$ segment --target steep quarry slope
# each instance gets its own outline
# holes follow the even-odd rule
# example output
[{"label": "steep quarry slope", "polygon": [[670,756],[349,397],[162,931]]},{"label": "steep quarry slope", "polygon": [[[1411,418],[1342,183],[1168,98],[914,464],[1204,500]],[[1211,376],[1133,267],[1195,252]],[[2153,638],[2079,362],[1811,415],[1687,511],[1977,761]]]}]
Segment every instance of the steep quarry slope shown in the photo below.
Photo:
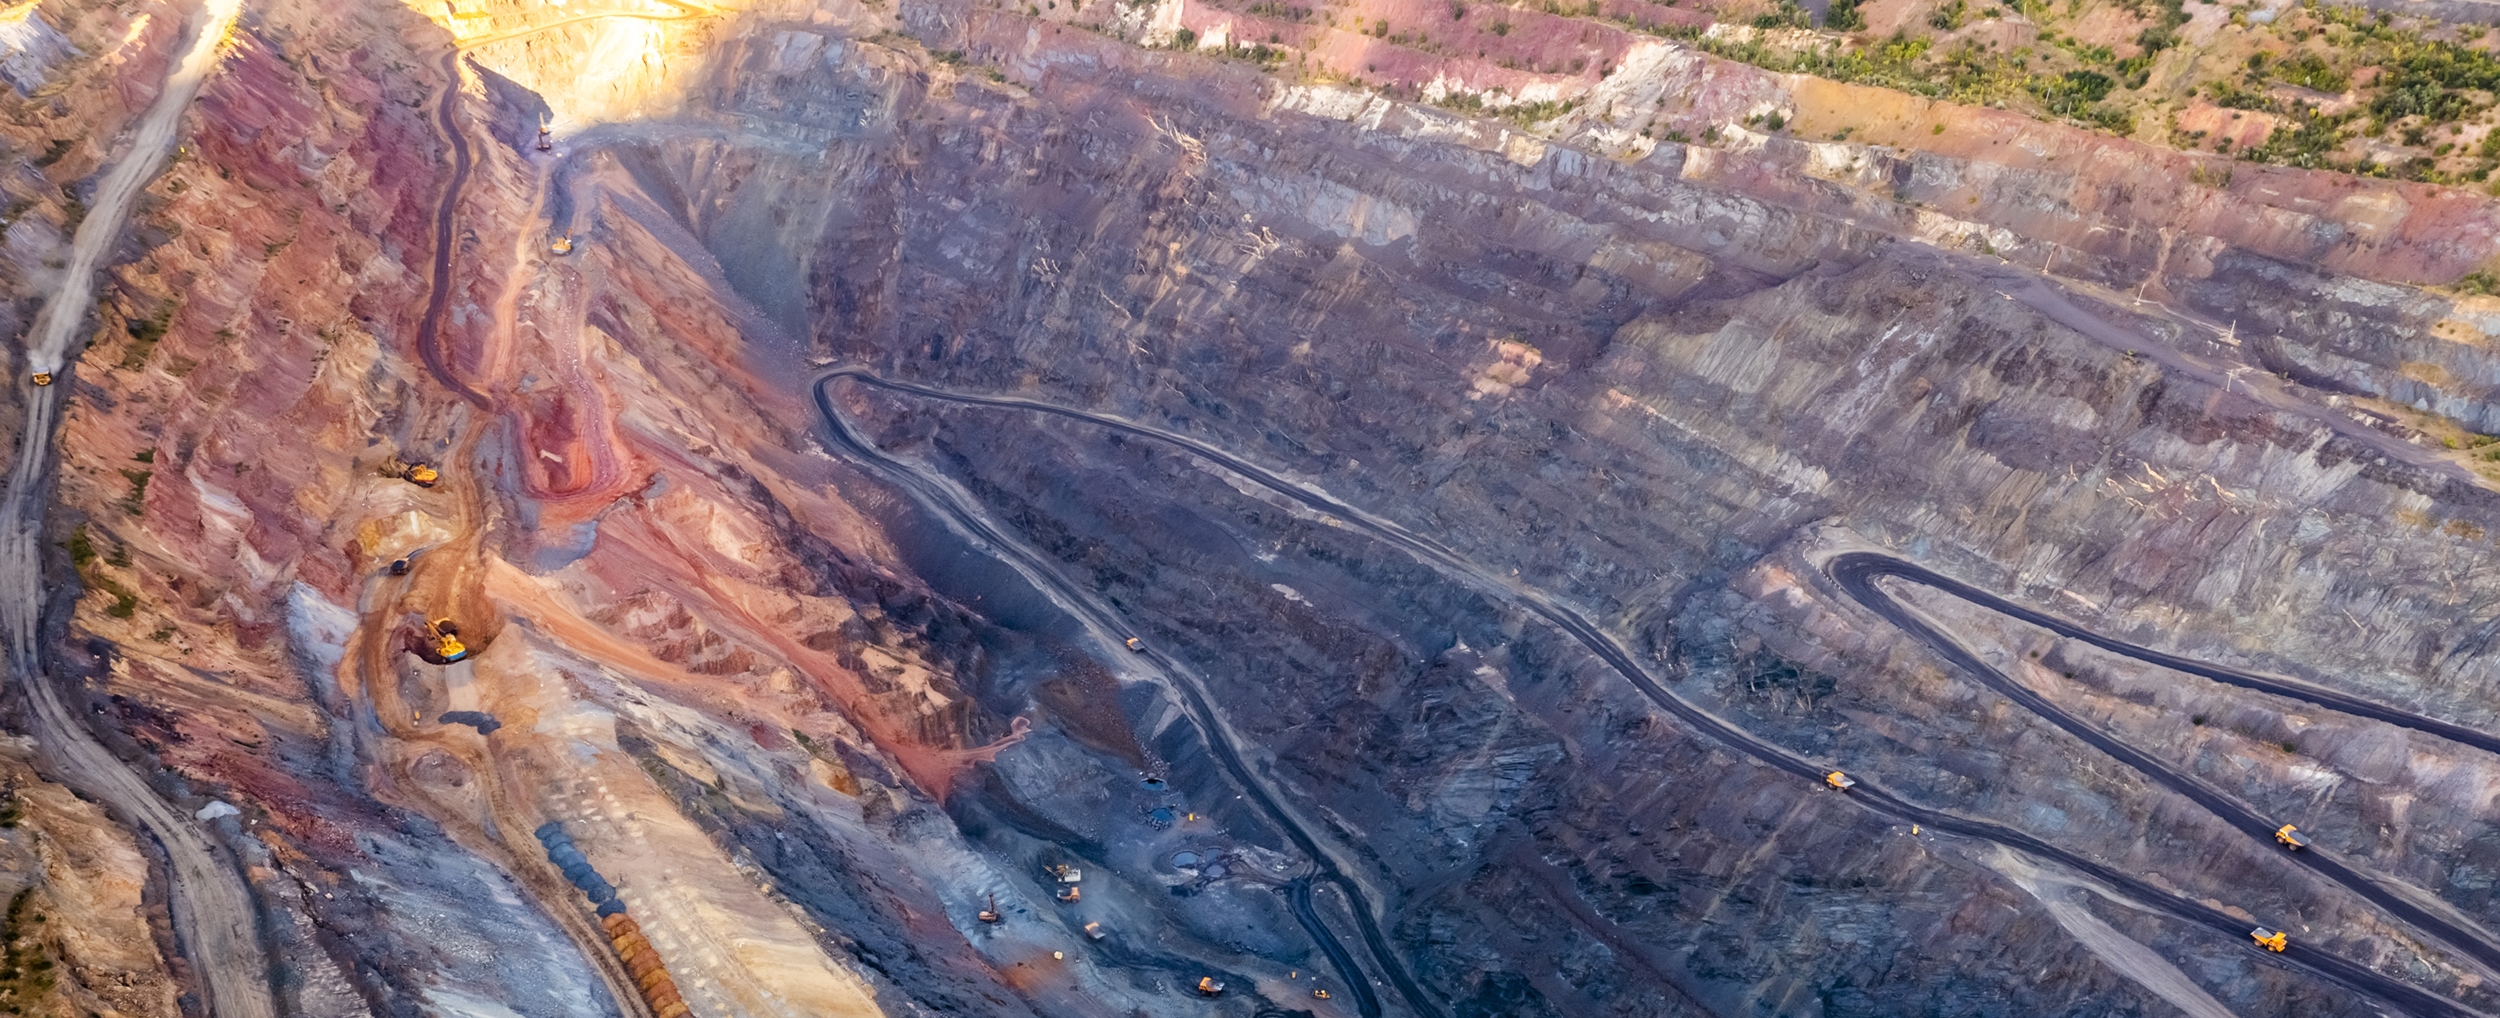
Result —
[{"label": "steep quarry slope", "polygon": [[[2168,152],[2026,117],[1766,72],[1649,36],[1533,55],[1581,103],[1537,130],[1414,103],[1413,85],[1475,72],[1317,34],[1288,43],[1323,61],[1409,60],[1375,91],[1233,47],[1257,12],[1170,5],[312,3],[250,5],[102,287],[93,340],[62,382],[49,681],[246,879],[278,1009],[290,1014],[905,1015],[2471,1014],[2500,1012],[2491,754],[2414,718],[2500,732],[2489,644],[2494,304],[2442,290],[2494,256],[2494,205],[2476,193]],[[168,936],[163,858],[27,771],[21,839],[0,830],[0,872],[45,874],[24,901],[59,934],[6,933],[69,971],[0,990],[129,1015],[199,1008],[198,947]],[[112,153],[59,118],[134,101],[175,9],[59,1],[38,11],[72,47],[16,113],[10,194],[90,180]],[[34,297],[65,238],[77,189],[11,213],[12,297]],[[2298,679],[2386,706],[2372,717],[2164,668],[2150,650]],[[1922,564],[2040,618],[1895,577],[1853,587],[1832,564],[1869,554]],[[1847,112],[1860,135],[1813,143],[1765,125]],[[2275,822],[2312,832],[2307,856],[2274,844]],[[2256,924],[2290,931],[2280,957],[2247,941]]]}]

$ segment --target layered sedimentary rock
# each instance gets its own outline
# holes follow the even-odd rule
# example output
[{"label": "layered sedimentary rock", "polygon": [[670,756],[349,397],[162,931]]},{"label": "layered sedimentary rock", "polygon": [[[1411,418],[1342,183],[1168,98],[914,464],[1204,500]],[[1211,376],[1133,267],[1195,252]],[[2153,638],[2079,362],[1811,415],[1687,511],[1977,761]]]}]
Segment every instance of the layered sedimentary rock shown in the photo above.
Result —
[{"label": "layered sedimentary rock", "polygon": [[[1171,44],[1220,27],[1207,9],[911,3],[563,8],[274,4],[245,18],[124,245],[59,433],[51,668],[104,741],[207,829],[250,884],[282,1011],[311,1014],[1840,1014],[2376,1013],[2400,988],[2490,1010],[2487,754],[2450,741],[2157,669],[1913,586],[1896,596],[2053,704],[2286,823],[2456,926],[2394,913],[2002,695],[1834,585],[1832,555],[1882,549],[2129,643],[2290,676],[2490,731],[2489,660],[2489,300],[2440,290],[2492,257],[2492,202],[2456,189],[2221,163],[2018,117],[1758,71],[1665,40],[1589,36],[1593,63],[1543,82],[1586,101],[1538,132]],[[32,104],[10,130],[12,320],[25,321],[119,112],[159,77],[176,9],[57,4],[50,104],[99,117],[89,138]],[[130,976],[122,1013],[172,1013],[181,952],[97,947],[154,919],[130,889],[168,876],[132,847],[50,880],[64,959]],[[1843,766],[1871,790],[2040,841],[2136,883],[1986,837],[1920,827],[1773,759]],[[2151,896],[2273,927],[2384,982],[2335,977],[2146,903]],[[1841,109],[1877,126],[1832,143],[1747,129],[1766,110],[1803,125]],[[28,820],[54,842],[97,821],[65,799]],[[408,653],[449,620],[467,655],[444,665]]]}]

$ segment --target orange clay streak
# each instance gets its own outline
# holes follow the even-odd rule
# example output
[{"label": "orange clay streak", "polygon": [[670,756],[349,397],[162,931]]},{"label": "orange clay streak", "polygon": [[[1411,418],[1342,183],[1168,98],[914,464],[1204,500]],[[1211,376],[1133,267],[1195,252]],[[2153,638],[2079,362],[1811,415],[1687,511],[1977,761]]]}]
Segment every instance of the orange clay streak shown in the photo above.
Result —
[{"label": "orange clay streak", "polygon": [[[875,699],[857,674],[745,610],[733,591],[725,592],[700,554],[685,549],[638,514],[616,514],[603,522],[594,568],[604,575],[629,576],[658,586],[748,642],[768,647],[783,661],[805,675],[837,703],[848,718],[892,756],[914,782],[942,801],[956,776],[971,764],[993,761],[998,753],[1024,739],[1030,724],[1019,717],[1008,736],[982,747],[962,748],[928,746],[878,708]],[[493,596],[575,652],[630,673],[698,689],[718,688],[719,678],[691,673],[611,634],[563,606],[517,568],[489,558],[486,588]]]},{"label": "orange clay streak", "polygon": [[733,592],[724,592],[720,578],[739,566],[685,547],[641,514],[619,514],[602,523],[599,542],[619,555],[640,558],[647,569],[630,570],[630,575],[657,583],[682,600],[704,606],[710,619],[728,627],[749,642],[772,648],[779,658],[810,678],[840,705],[844,713],[895,760],[925,791],[943,801],[955,775],[975,761],[988,759],[1024,736],[1021,729],[994,745],[970,749],[929,746],[880,708],[859,675],[839,663],[835,658],[788,636],[784,628],[755,617]]}]

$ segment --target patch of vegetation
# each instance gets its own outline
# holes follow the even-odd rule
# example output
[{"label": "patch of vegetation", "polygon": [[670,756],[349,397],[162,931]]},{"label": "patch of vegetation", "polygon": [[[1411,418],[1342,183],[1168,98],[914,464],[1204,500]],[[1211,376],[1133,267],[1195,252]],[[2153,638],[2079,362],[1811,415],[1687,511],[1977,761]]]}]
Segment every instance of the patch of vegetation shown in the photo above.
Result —
[{"label": "patch of vegetation", "polygon": [[1826,30],[1845,32],[1859,31],[1865,29],[1865,18],[1858,8],[1862,0],[1833,0],[1825,14],[1823,26]]},{"label": "patch of vegetation", "polygon": [[1958,29],[1968,22],[1969,17],[1966,0],[1952,0],[1947,4],[1939,5],[1928,17],[1927,22],[1930,27],[1941,31],[1950,32]]},{"label": "patch of vegetation", "polygon": [[2232,109],[2267,112],[2274,112],[2277,104],[2269,95],[2261,91],[2246,88],[2235,81],[2226,79],[2207,86],[2206,95],[2215,105]]},{"label": "patch of vegetation", "polygon": [[86,524],[80,524],[62,545],[72,556],[74,565],[82,571],[100,559]]},{"label": "patch of vegetation", "polygon": [[37,930],[47,918],[32,909],[32,887],[18,891],[9,904],[4,925],[0,925],[0,1012],[24,1013],[33,1003],[53,990],[56,980],[54,973],[55,963],[49,947]]},{"label": "patch of vegetation", "polygon": [[118,503],[128,515],[135,516],[143,515],[146,489],[152,476],[152,471],[123,468],[118,472],[131,484],[131,491]]},{"label": "patch of vegetation", "polygon": [[2244,151],[2242,158],[2260,162],[2276,163],[2307,168],[2356,169],[2338,164],[2332,156],[2344,143],[2347,137],[2343,127],[2355,114],[2326,115],[2305,104],[2291,111],[2289,121],[2276,127],[2263,142]]},{"label": "patch of vegetation", "polygon": [[1773,10],[1756,16],[1751,23],[1754,28],[1764,30],[1787,28],[1802,29],[1811,28],[1811,15],[1791,0],[1779,0]]},{"label": "patch of vegetation", "polygon": [[2272,76],[2276,81],[2325,93],[2341,93],[2350,87],[2349,75],[2335,67],[2321,55],[2304,51],[2274,62]]},{"label": "patch of vegetation", "polygon": [[[117,618],[134,617],[138,601],[137,594],[96,567],[99,560],[94,539],[85,524],[80,524],[64,543],[82,580],[92,588],[103,592],[114,598],[114,604],[106,608],[108,614]],[[130,562],[126,546],[116,546],[112,554],[101,559],[105,564],[126,568]]]},{"label": "patch of vegetation", "polygon": [[128,319],[125,324],[126,331],[132,338],[132,342],[124,351],[118,365],[124,371],[137,371],[145,367],[157,345],[169,331],[170,324],[179,306],[169,301],[154,314],[144,319]]},{"label": "patch of vegetation", "polygon": [[49,167],[64,158],[76,144],[76,138],[63,138],[55,141],[40,155],[34,160],[36,167]]}]

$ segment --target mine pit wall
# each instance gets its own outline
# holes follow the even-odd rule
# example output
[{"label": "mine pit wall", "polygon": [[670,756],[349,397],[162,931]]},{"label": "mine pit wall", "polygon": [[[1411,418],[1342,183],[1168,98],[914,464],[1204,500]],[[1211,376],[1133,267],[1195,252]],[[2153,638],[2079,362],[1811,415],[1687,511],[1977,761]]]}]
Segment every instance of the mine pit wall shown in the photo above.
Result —
[{"label": "mine pit wall", "polygon": [[[1670,661],[1728,579],[1810,521],[1835,517],[2017,594],[2071,588],[2151,642],[2170,629],[2229,633],[2249,650],[2482,718],[2480,664],[2410,621],[2487,615],[2420,562],[2475,580],[2489,513],[2435,485],[2316,446],[2314,430],[2172,379],[1998,305],[1963,264],[1903,252],[1774,186],[1770,165],[1725,161],[1698,187],[1672,158],[1626,165],[1393,108],[1365,125],[1270,107],[1270,87],[1237,66],[1130,50],[1069,28],[1024,51],[1031,25],[983,13],[975,53],[1015,55],[1003,87],[930,67],[914,49],[825,40],[822,63],[771,66],[764,33],[842,34],[763,20],[720,49],[712,102],[822,141],[822,160],[772,150],[735,160],[683,139],[655,141],[651,168],[680,177],[692,226],[761,306],[817,308],[824,349],[972,390],[1027,389],[1195,432],[1441,536],[1486,564],[1586,603]],[[914,413],[912,430],[1036,529],[1101,551],[1092,575],[1141,611],[1141,624],[1226,677],[1222,699],[1281,761],[1283,779],[1361,833],[1395,940],[1439,995],[1482,1014],[1582,1013],[1632,1000],[1650,1014],[1725,1012],[1762,999],[1806,1010],[2159,1007],[2104,969],[1967,849],[1929,845],[1673,731],[1566,643],[1395,555],[1240,493],[1184,461],[995,415]],[[399,34],[398,24],[307,34],[325,62],[299,71],[248,45],[202,103],[226,103],[200,143],[207,167],[160,196],[189,231],[124,273],[122,331],[80,368],[116,407],[148,399],[176,427],[144,436],[99,412],[65,427],[64,495],[138,558],[134,619],[91,594],[80,625],[133,648],[164,640],[220,674],[268,677],[304,633],[290,591],[352,606],[365,569],[326,526],[354,509],[289,504],[293,491],[355,491],[369,432],[408,436],[418,370],[385,354],[413,330],[440,156],[424,121],[437,64],[415,52],[358,52],[344,38]],[[369,867],[369,799],[296,782],[337,747],[231,707],[183,729],[163,711],[131,719],[186,774],[230,778],[282,808],[264,822],[301,874]],[[2120,909],[2107,921],[2213,976],[2245,1013],[2365,1013],[2365,1005]],[[810,547],[840,569],[812,581],[879,609],[862,627],[938,632],[948,615],[855,555]],[[326,949],[376,1011],[413,999],[420,976],[372,973],[348,945],[300,935],[307,967]],[[403,915],[411,898],[312,881],[292,916]],[[199,279],[249,280],[207,313],[177,310],[152,348],[129,332]],[[520,222],[520,164],[496,155],[470,213]],[[910,911],[916,889],[881,890],[842,902],[867,926]],[[1854,723],[1915,733],[1943,723],[1871,696]],[[342,153],[307,187],[284,146],[308,135]],[[487,307],[508,257],[490,243],[461,299]],[[1192,785],[1213,774],[1201,750],[1182,737],[1156,744]],[[731,239],[789,206],[779,257]],[[2019,945],[1989,956],[1894,962],[1945,941]],[[220,217],[248,197],[304,216],[300,237],[273,219]],[[327,452],[289,458],[260,451],[271,421]],[[2168,477],[2211,472],[2229,499],[2129,473],[2140,462]],[[141,451],[159,458],[137,513],[122,510]],[[141,700],[190,709],[162,676],[128,681]],[[771,824],[744,816],[715,830],[753,847]],[[2429,522],[2397,539],[2381,532],[2392,506]],[[1237,587],[1183,591],[1178,562]],[[936,123],[907,145],[882,126],[910,116]],[[929,30],[956,7],[912,6],[904,15]],[[2309,626],[2349,609],[2360,635]],[[267,741],[266,755],[210,737],[228,731]],[[1903,368],[1852,388],[1860,362]],[[978,964],[951,952],[940,990]],[[351,288],[367,296],[348,308],[312,305]]]},{"label": "mine pit wall", "polygon": [[[1217,67],[1186,86],[1153,73],[1168,57],[1111,55],[1157,105],[1153,121],[1096,107],[1087,75],[1032,51],[1003,63],[1039,97],[960,76],[901,114],[962,124],[889,154],[877,138],[845,133],[831,190],[863,220],[835,219],[812,259],[830,352],[969,391],[1023,390],[1196,433],[1450,540],[1487,565],[1588,604],[1671,660],[1685,608],[1810,522],[1832,518],[2019,594],[2071,589],[2139,639],[2206,631],[2188,652],[2248,653],[2470,719],[2487,718],[2477,657],[2445,650],[2420,658],[2415,619],[2479,613],[2475,604],[2423,609],[2443,596],[2371,522],[2402,506],[2433,523],[2403,536],[2471,576],[2489,509],[2418,470],[2371,464],[2366,447],[2137,362],[1998,301],[1972,280],[1990,264],[1927,254],[1744,193],[1744,179],[1696,188],[1664,173],[1533,147],[1518,162],[1470,143],[1283,114],[1252,120],[1257,84]],[[1080,435],[1046,457],[1023,443],[1062,426],[865,401],[871,412],[913,424],[886,436],[942,456],[1047,533],[1123,547],[1115,588],[1162,619],[1159,634],[1270,683],[1277,655],[1322,673],[1289,683],[1274,712],[1360,731],[1369,711],[1343,698],[1417,694],[1412,676],[1453,645],[1451,633],[1349,610],[1370,596],[1441,619],[1447,594],[1383,596],[1382,589],[1442,590],[1442,581],[1359,545],[1331,551],[1367,571],[1331,603],[1377,652],[1212,646],[1185,634],[1290,607],[1255,586],[1225,594],[1226,612],[1155,596],[1160,571],[1211,553],[1158,543],[1174,518],[1117,507],[1228,503],[1160,452],[1111,453]],[[1442,748],[1303,746],[1292,779],[1390,844],[1422,822],[1414,788],[1451,762]],[[1566,992],[1449,962],[1496,957],[1453,894],[1390,904],[1408,943],[1469,941],[1423,961],[1452,995]],[[728,210],[695,220],[699,234],[788,196],[798,175],[761,158],[749,177],[712,183]],[[1455,622],[1535,676],[1579,674],[1550,638]],[[2232,1006],[2264,1010],[2306,990],[2233,961]],[[1621,734],[1538,743],[1524,759],[1590,760],[1631,753]],[[1210,522],[1256,547],[1291,515],[1271,508],[1217,512]],[[1573,768],[1511,783],[1527,796],[1596,795]],[[1949,869],[1957,894],[2011,893],[1966,857]],[[2000,977],[1973,972],[1904,978],[1947,998]],[[1521,907],[1555,890],[1487,869],[1479,877]],[[1757,964],[1707,966],[1702,996],[1764,976]],[[1383,862],[1382,885],[1449,888],[1453,879]],[[2351,608],[2366,637],[2318,635],[2306,621]],[[1597,845],[1619,830],[1539,828],[1528,837]],[[1525,378],[1500,365],[1507,336],[1540,354]],[[2140,471],[2211,477],[2223,492],[2196,492]],[[1752,943],[1800,943],[1814,923],[1800,918]],[[1564,882],[1618,909],[1647,896]],[[908,154],[921,183],[905,191],[884,166]],[[2157,944],[2173,936],[2123,913],[2110,920]],[[846,96],[857,78],[776,85]],[[2325,582],[2320,553],[2372,579]],[[1559,712],[1601,684],[1519,710]],[[1591,721],[1535,713],[1540,725],[1580,733]],[[1091,461],[1081,485],[1038,475]],[[914,193],[989,196],[954,209]],[[1034,462],[1026,467],[986,453],[1005,444]],[[1433,854],[1463,869],[1473,844]],[[1835,860],[1817,887],[1860,871]],[[1607,260],[1637,250],[1646,276]],[[1498,799],[1488,818],[1531,808]],[[1082,109],[1083,135],[1058,133]],[[1227,702],[1267,702],[1236,686]]]},{"label": "mine pit wall", "polygon": [[[317,670],[338,664],[367,575],[392,557],[364,541],[366,520],[442,510],[371,474],[423,427],[419,373],[398,349],[422,304],[440,157],[420,109],[439,82],[422,50],[440,39],[394,5],[258,4],[186,122],[183,152],[153,185],[130,236],[134,259],[114,272],[62,431],[60,543],[83,521],[81,561],[57,564],[84,583],[68,663],[91,668],[128,756],[170,768],[162,782],[187,809],[220,795],[244,804],[255,826],[225,830],[263,907],[262,936],[282,972],[281,1007],[310,1014],[416,1013],[475,994],[533,1014],[613,1015],[585,967],[507,880],[432,830],[402,825],[371,791],[346,780],[358,752],[356,685]],[[104,76],[69,67],[72,118],[97,140],[114,138],[125,105],[92,92],[119,79],[162,75],[156,56],[182,20],[174,8],[54,4],[51,12],[86,52],[122,61]],[[106,153],[83,142],[47,170],[67,180],[91,174]],[[151,18],[120,52],[96,31]],[[50,144],[10,142],[10,151],[43,152]],[[142,107],[150,88],[119,87]],[[41,282],[42,276],[0,271],[0,279]]]}]

